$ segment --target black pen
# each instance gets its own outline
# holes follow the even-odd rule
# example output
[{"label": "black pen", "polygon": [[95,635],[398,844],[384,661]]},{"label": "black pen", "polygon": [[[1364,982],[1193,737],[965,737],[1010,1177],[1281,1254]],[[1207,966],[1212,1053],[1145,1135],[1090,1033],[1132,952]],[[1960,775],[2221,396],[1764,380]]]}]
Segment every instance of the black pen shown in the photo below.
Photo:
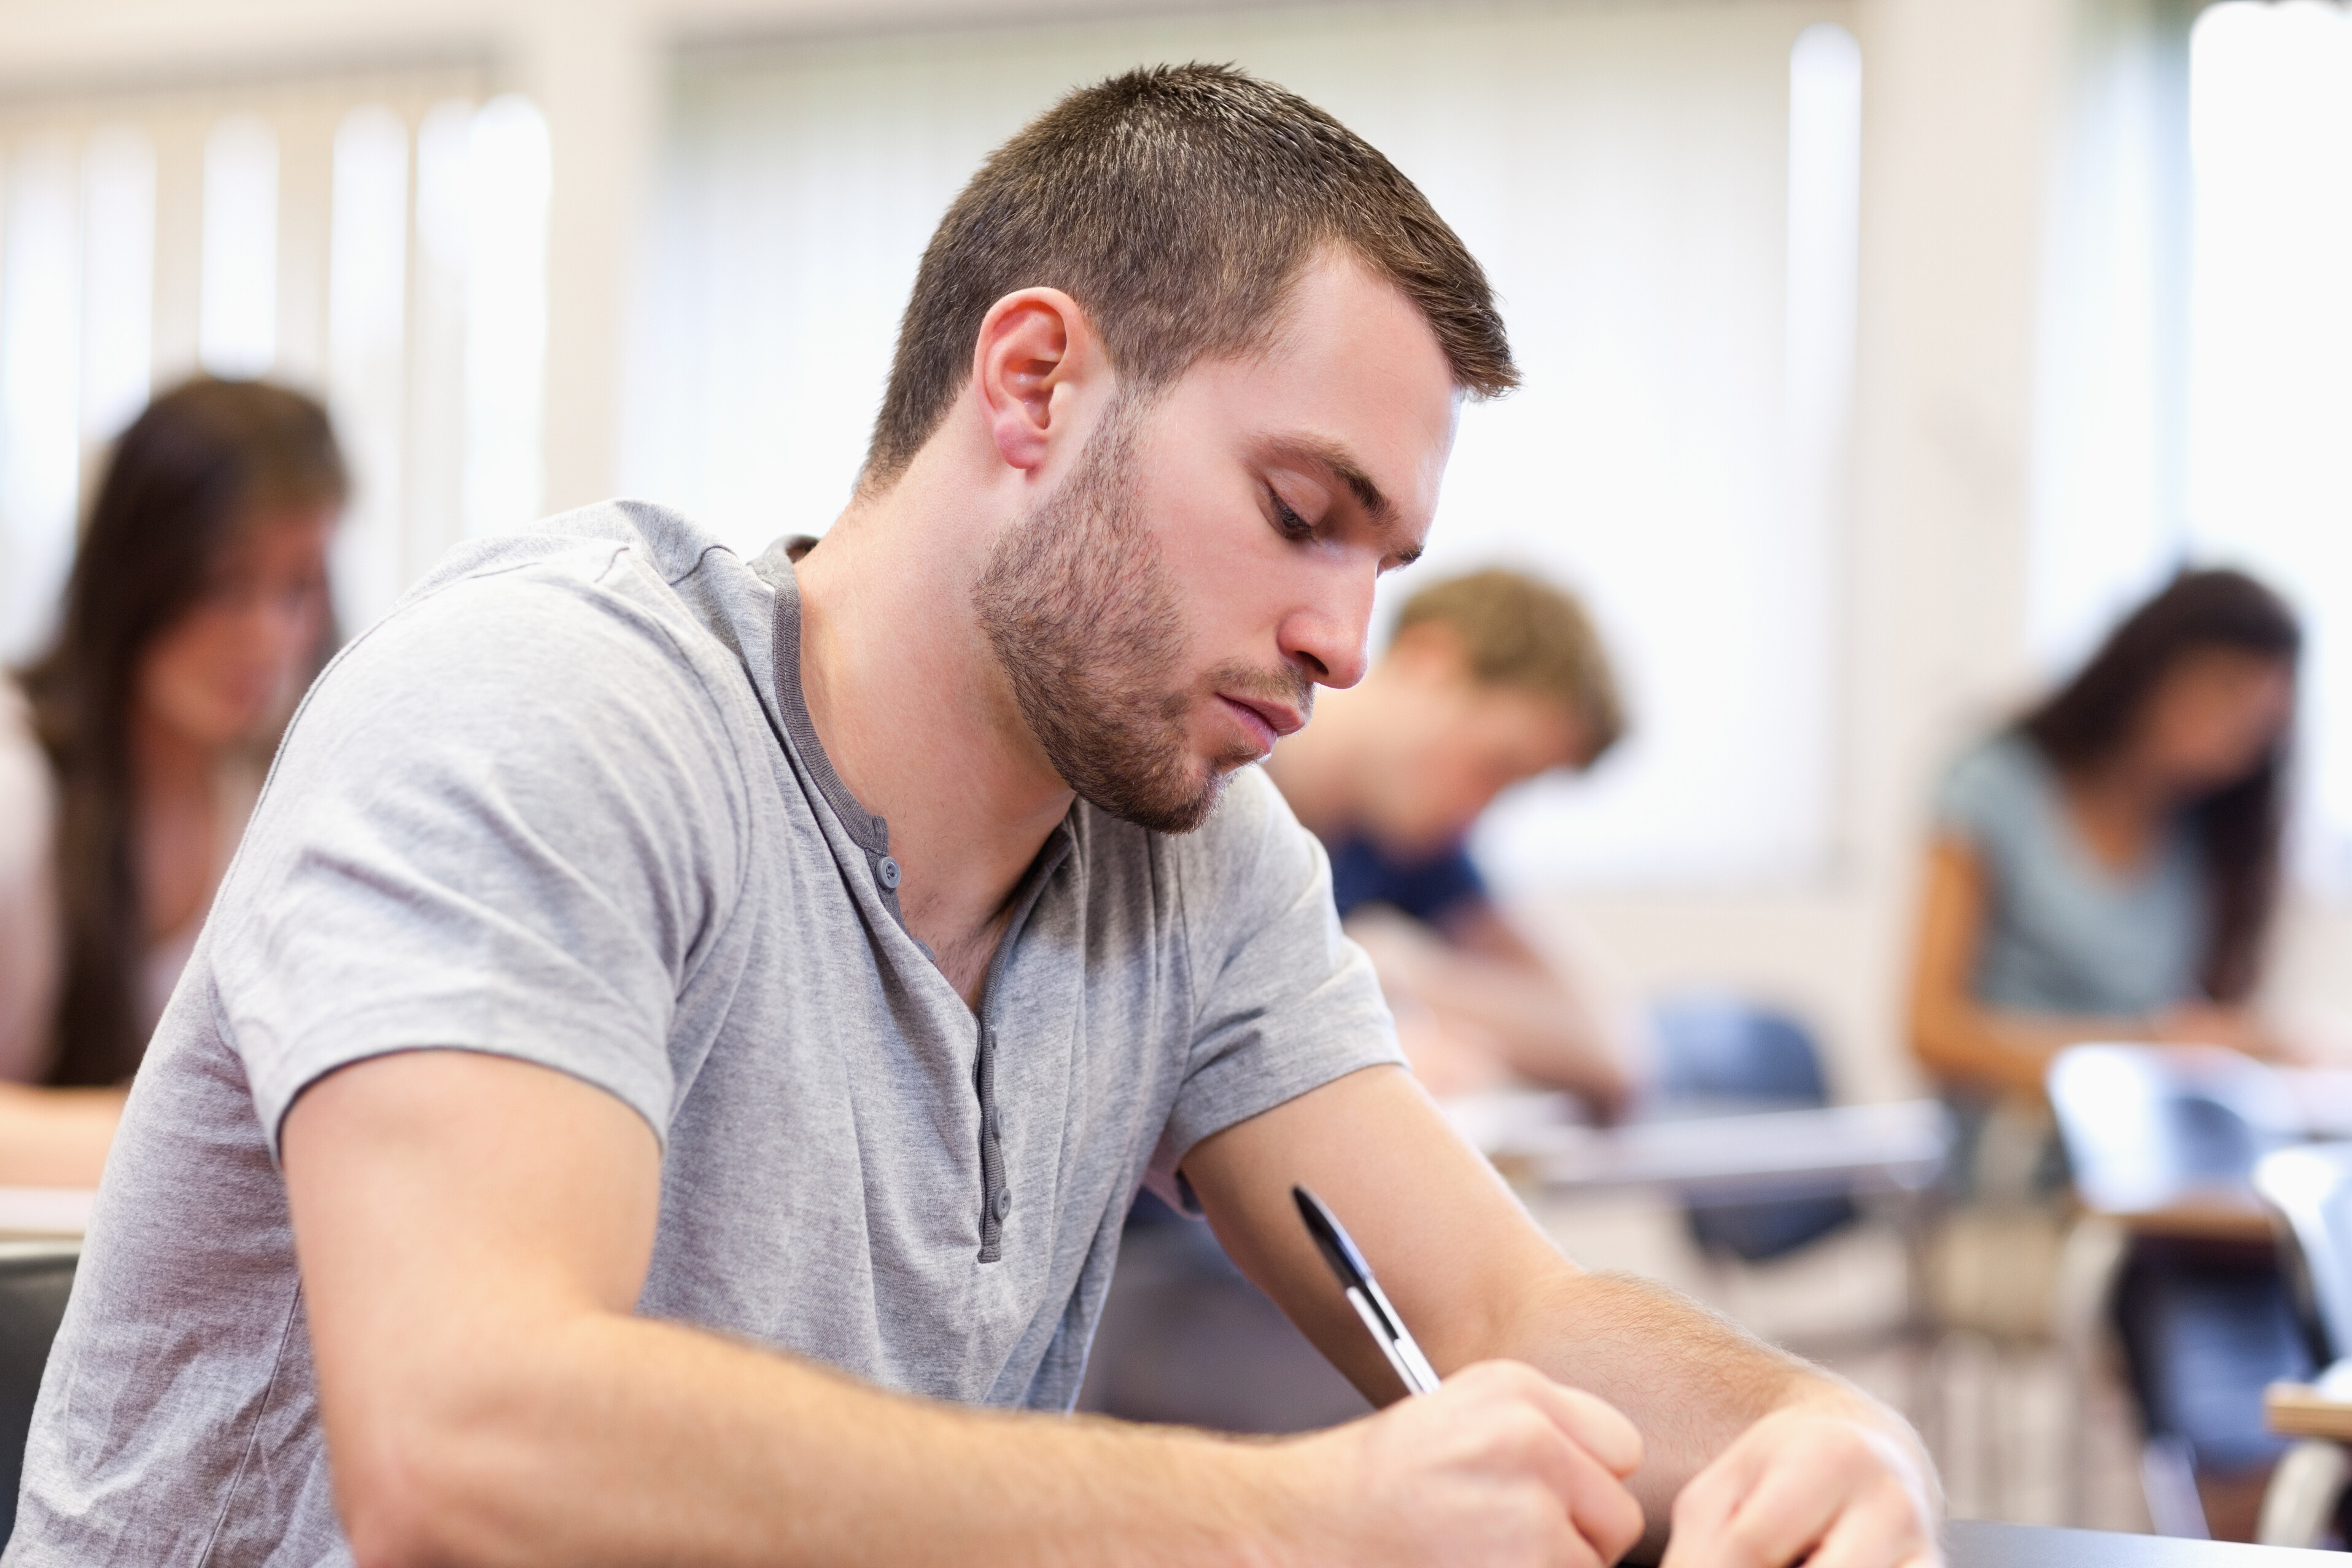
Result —
[{"label": "black pen", "polygon": [[1326,1205],[1304,1185],[1294,1185],[1294,1198],[1308,1231],[1341,1284],[1347,1297],[1409,1393],[1426,1394],[1438,1388],[1439,1378],[1381,1289],[1351,1237]]}]

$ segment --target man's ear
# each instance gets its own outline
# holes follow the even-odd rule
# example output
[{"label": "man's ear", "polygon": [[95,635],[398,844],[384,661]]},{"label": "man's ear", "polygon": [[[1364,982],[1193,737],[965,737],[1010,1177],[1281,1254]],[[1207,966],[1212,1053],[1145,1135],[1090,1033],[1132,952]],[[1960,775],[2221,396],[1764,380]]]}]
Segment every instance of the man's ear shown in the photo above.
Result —
[{"label": "man's ear", "polygon": [[1059,289],[1034,287],[1007,295],[992,306],[977,335],[972,378],[998,452],[1008,467],[1033,471],[1043,464],[1056,440],[1068,441],[1076,394],[1106,371],[1107,361],[1090,320],[1072,298]]}]

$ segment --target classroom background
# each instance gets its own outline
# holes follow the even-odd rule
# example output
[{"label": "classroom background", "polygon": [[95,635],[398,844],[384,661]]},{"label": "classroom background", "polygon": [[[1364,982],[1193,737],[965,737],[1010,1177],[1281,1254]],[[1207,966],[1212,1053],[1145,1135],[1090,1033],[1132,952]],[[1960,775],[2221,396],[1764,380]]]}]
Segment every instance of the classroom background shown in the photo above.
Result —
[{"label": "classroom background", "polygon": [[[45,644],[95,465],[145,398],[193,372],[278,379],[326,400],[351,458],[355,489],[331,561],[340,624],[362,628],[455,542],[616,492],[673,503],[750,552],[783,531],[821,531],[848,495],[921,243],[978,157],[1066,88],[1144,61],[1231,60],[1302,92],[1360,132],[1418,183],[1491,271],[1526,374],[1519,393],[1465,409],[1423,578],[1500,562],[1572,585],[1592,608],[1622,672],[1633,731],[1591,774],[1515,790],[1477,830],[1478,859],[1537,933],[1603,959],[1641,996],[1738,995],[1805,1021],[1841,1103],[1906,1102],[1927,1091],[1905,1047],[1903,1009],[1933,782],[1955,753],[2075,666],[2117,616],[2187,563],[2245,566],[2284,592],[2305,627],[2288,889],[2263,985],[2264,1007],[2352,1061],[2352,12],[2313,0],[1560,0],[1550,3],[1195,5],[1154,0],[0,0],[0,664]],[[1662,1275],[1791,1342],[1849,1337],[1823,1353],[1888,1389],[1932,1400],[1956,1514],[2148,1527],[2121,1394],[2081,1417],[2057,1328],[1987,1310],[1938,1339],[1923,1371],[1865,1331],[1902,1317],[1915,1264],[1897,1224],[1861,1227],[1779,1263],[1735,1269],[1695,1245],[1671,1198],[1629,1192],[1545,1209],[1580,1258]],[[2060,1460],[2071,1446],[2098,1470],[2070,1498]]]}]

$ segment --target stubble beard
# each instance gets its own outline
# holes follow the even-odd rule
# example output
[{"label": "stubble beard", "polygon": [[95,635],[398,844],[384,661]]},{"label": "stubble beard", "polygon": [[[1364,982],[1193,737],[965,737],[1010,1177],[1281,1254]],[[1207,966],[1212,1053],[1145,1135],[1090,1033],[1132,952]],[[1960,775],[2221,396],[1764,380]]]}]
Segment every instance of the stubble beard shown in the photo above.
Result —
[{"label": "stubble beard", "polygon": [[[1181,677],[1188,639],[1181,606],[1155,540],[1144,521],[1132,480],[1137,417],[1123,403],[1108,411],[1066,483],[1031,515],[1006,527],[973,591],[976,614],[1026,723],[1058,775],[1077,795],[1116,817],[1163,834],[1192,833],[1212,815],[1231,771],[1257,759],[1255,750],[1240,748],[1201,760],[1188,744],[1185,719],[1197,696],[1219,689],[1265,690],[1269,678],[1244,669],[1219,668],[1202,687],[1188,688]],[[1286,679],[1283,694],[1304,708],[1312,688]]]}]

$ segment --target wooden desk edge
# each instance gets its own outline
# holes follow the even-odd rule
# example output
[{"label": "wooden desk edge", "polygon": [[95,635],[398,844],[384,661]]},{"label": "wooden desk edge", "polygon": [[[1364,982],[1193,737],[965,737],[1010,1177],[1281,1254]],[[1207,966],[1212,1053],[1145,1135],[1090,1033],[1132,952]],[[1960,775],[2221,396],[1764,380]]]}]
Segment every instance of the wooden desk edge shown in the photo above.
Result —
[{"label": "wooden desk edge", "polygon": [[2266,1243],[2274,1239],[2275,1231],[2268,1212],[2256,1204],[2206,1200],[2192,1200],[2158,1208],[2141,1210],[2105,1210],[2085,1205],[2085,1213],[2115,1222],[2135,1236]]},{"label": "wooden desk edge", "polygon": [[2281,1382],[2270,1384],[2265,1390],[2264,1405],[2267,1423],[2273,1432],[2284,1436],[2328,1439],[2352,1443],[2352,1401],[2329,1398],[2309,1384]]}]

